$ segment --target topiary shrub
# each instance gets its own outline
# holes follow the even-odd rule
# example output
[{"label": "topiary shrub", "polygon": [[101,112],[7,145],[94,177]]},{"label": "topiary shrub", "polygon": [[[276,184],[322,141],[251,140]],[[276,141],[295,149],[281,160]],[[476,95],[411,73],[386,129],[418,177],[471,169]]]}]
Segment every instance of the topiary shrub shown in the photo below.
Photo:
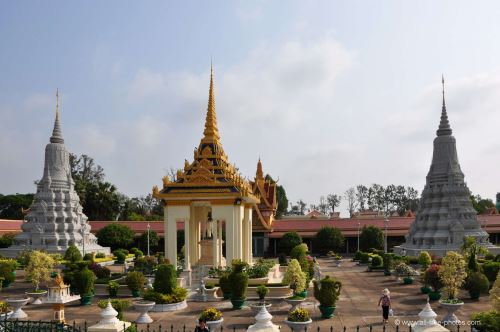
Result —
[{"label": "topiary shrub", "polygon": [[258,295],[260,300],[263,301],[264,301],[265,297],[269,292],[269,288],[264,285],[259,285],[256,290],[256,291]]},{"label": "topiary shrub", "polygon": [[111,274],[111,272],[109,268],[102,266],[96,263],[93,263],[89,265],[89,269],[93,272],[98,279],[102,279],[109,278]]},{"label": "topiary shrub", "polygon": [[374,255],[373,254],[372,259],[370,266],[375,268],[382,267],[383,263],[383,260],[381,256],[377,255]]},{"label": "topiary shrub", "polygon": [[383,261],[384,271],[389,272],[390,272],[393,267],[394,263],[393,254],[387,253],[383,255]]},{"label": "topiary shrub", "polygon": [[473,322],[477,322],[479,323],[473,327],[478,331],[483,332],[495,332],[500,331],[500,311],[490,310],[492,311],[481,312],[472,314],[471,319]]},{"label": "topiary shrub", "polygon": [[296,259],[300,262],[302,260],[307,256],[308,248],[306,244],[305,243],[301,243],[293,248],[290,253],[291,260],[292,259]]},{"label": "topiary shrub", "polygon": [[291,259],[289,264],[282,280],[283,284],[289,285],[292,290],[296,293],[300,293],[305,289],[306,285],[306,277],[304,272],[303,272],[299,263],[296,259]]},{"label": "topiary shrub", "polygon": [[423,280],[425,284],[430,286],[433,288],[434,292],[438,292],[443,286],[438,273],[440,266],[436,264],[432,264],[424,273]]},{"label": "topiary shrub", "polygon": [[482,266],[483,273],[484,273],[490,282],[491,283],[495,282],[497,276],[500,270],[500,262],[485,262]]},{"label": "topiary shrub", "polygon": [[155,278],[153,286],[154,290],[162,294],[172,294],[174,290],[177,286],[177,277],[176,270],[174,266],[170,264],[161,264],[157,266],[157,270],[155,273]]},{"label": "topiary shrub", "polygon": [[126,277],[125,281],[129,289],[133,292],[137,292],[141,291],[144,287],[146,280],[145,276],[140,272],[136,271],[132,271],[134,272],[129,272]]},{"label": "topiary shrub", "polygon": [[143,252],[137,248],[135,247],[134,247],[130,249],[130,253],[132,253],[135,257],[136,258],[140,258],[138,257],[144,256]]},{"label": "topiary shrub", "polygon": [[278,261],[280,266],[286,266],[288,264],[288,260],[287,259],[286,254],[282,253],[280,253],[278,257]]},{"label": "topiary shrub", "polygon": [[82,260],[83,258],[81,254],[79,249],[74,245],[71,245],[66,251],[64,257],[65,260],[71,262],[71,263],[75,263]]},{"label": "topiary shrub", "polygon": [[95,258],[104,258],[107,256],[103,253],[97,253],[95,256]]},{"label": "topiary shrub", "polygon": [[330,278],[330,276],[327,276],[319,281],[313,280],[314,286],[314,297],[320,302],[321,306],[326,307],[334,307],[339,297],[342,286],[341,282],[333,278]]},{"label": "topiary shrub", "polygon": [[6,287],[15,281],[15,275],[14,273],[16,269],[18,264],[16,260],[8,259],[1,259],[0,262],[0,278],[3,278],[2,283],[2,287]]},{"label": "topiary shrub", "polygon": [[229,296],[231,293],[231,285],[229,279],[229,273],[224,273],[220,276],[219,281],[219,285],[223,293],[225,298],[229,298]]},{"label": "topiary shrub", "polygon": [[231,299],[238,300],[244,300],[246,297],[246,292],[248,285],[248,279],[249,279],[247,274],[244,270],[247,265],[246,263],[239,261],[233,261],[232,266],[233,271],[228,276],[230,284],[231,290]]},{"label": "topiary shrub", "polygon": [[75,281],[80,295],[93,295],[95,277],[94,273],[85,266],[83,269],[75,274]]},{"label": "topiary shrub", "polygon": [[427,251],[422,251],[419,256],[418,258],[418,262],[422,267],[423,269],[427,269],[430,265],[432,263],[432,259],[430,255]]},{"label": "topiary shrub", "polygon": [[279,247],[280,251],[286,254],[289,254],[293,248],[301,243],[302,243],[302,239],[298,233],[296,232],[286,232],[282,237],[279,242]]},{"label": "topiary shrub", "polygon": [[487,294],[489,289],[489,282],[487,278],[483,273],[477,272],[470,272],[466,279],[465,287],[469,292],[470,297],[475,300],[480,298],[480,294]]},{"label": "topiary shrub", "polygon": [[369,263],[370,256],[369,253],[361,252],[359,262],[361,263],[365,263],[363,264]]},{"label": "topiary shrub", "polygon": [[124,249],[118,249],[114,251],[113,250],[113,254],[116,258],[117,263],[122,264],[124,263],[128,254],[128,251]]}]

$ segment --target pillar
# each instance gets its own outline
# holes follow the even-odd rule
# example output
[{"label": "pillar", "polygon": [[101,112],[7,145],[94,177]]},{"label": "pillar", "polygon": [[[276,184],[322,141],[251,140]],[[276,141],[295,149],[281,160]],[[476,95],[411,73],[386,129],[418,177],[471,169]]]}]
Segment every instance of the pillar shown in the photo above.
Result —
[{"label": "pillar", "polygon": [[219,253],[218,246],[218,228],[217,223],[218,225],[218,220],[214,220],[211,226],[212,226],[212,236],[213,242],[212,246],[213,256],[213,266],[214,268],[219,266],[220,265],[219,256],[218,258]]},{"label": "pillar", "polygon": [[[226,238],[226,260],[229,265],[233,259],[238,258],[235,251],[234,230],[234,205],[217,205],[214,203],[212,203],[212,218],[215,220],[219,220],[219,222],[225,222]],[[220,243],[222,243],[222,231],[219,238],[221,239]],[[218,231],[219,234],[219,228]]]},{"label": "pillar", "polygon": [[166,250],[165,257],[168,258],[171,264],[176,265],[177,257],[177,221],[189,220],[190,210],[189,205],[183,206],[172,205],[172,206],[167,205],[164,209],[164,216],[166,236],[165,241],[165,248]]},{"label": "pillar", "polygon": [[218,238],[218,249],[219,253],[218,253],[220,265],[222,265],[223,261],[223,249],[222,244],[223,246],[222,231],[222,225],[223,221],[221,220],[219,221],[218,222],[218,232],[217,230]]},{"label": "pillar", "polygon": [[185,240],[184,251],[184,260],[185,258],[184,265],[184,270],[187,271],[191,271],[191,244],[192,246],[190,239],[190,218],[186,218],[185,220],[184,218],[184,236]]},{"label": "pillar", "polygon": [[251,264],[253,263],[253,249],[252,251],[253,244],[252,231],[253,233],[252,222],[252,206],[251,206],[246,209],[248,211],[247,222],[247,234],[246,234],[248,238],[247,242],[248,244],[247,251],[248,259],[248,263]]},{"label": "pillar", "polygon": [[234,205],[234,209],[233,228],[233,247],[234,259],[243,259],[243,241],[242,230],[244,214],[244,206],[240,204],[238,205]]}]

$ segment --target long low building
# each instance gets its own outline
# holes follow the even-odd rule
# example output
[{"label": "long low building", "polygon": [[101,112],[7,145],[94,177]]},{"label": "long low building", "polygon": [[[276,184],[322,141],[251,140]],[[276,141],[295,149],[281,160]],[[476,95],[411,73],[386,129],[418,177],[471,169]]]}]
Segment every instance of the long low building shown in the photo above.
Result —
[{"label": "long low building", "polygon": [[[274,256],[279,253],[279,241],[285,233],[294,231],[298,233],[314,252],[313,239],[321,228],[326,226],[338,228],[346,239],[344,253],[352,253],[356,251],[358,235],[363,227],[373,225],[385,232],[385,220],[381,216],[353,218],[337,218],[331,219],[323,217],[313,216],[309,217],[287,217],[275,220],[272,224],[272,228],[265,232],[260,230],[253,233],[253,244],[254,256],[270,255]],[[157,232],[160,238],[164,238],[164,221],[91,221],[92,232],[95,233],[107,225],[116,222],[130,227],[137,236],[147,232],[148,222],[151,230]],[[410,217],[390,217],[387,225],[388,247],[391,248],[404,242],[404,237],[415,217]],[[478,218],[484,230],[489,233],[491,243],[500,245],[500,214],[492,214],[490,215],[479,215]],[[21,231],[22,220],[0,220],[0,234],[11,233],[17,233]],[[180,221],[177,225],[177,230],[183,230],[185,224]]]}]

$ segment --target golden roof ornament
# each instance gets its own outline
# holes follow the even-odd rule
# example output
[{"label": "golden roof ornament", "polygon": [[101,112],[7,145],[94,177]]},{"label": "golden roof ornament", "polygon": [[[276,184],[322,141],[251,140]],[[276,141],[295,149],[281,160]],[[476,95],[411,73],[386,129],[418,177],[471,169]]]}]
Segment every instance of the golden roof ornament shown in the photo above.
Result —
[{"label": "golden roof ornament", "polygon": [[211,63],[211,71],[210,80],[209,95],[207,111],[206,119],[205,123],[204,136],[202,140],[203,143],[214,142],[219,142],[220,138],[217,126],[215,104],[213,72],[213,66]]},{"label": "golden roof ornament", "polygon": [[163,186],[166,187],[170,182],[169,177],[170,176],[166,175],[162,178]]}]

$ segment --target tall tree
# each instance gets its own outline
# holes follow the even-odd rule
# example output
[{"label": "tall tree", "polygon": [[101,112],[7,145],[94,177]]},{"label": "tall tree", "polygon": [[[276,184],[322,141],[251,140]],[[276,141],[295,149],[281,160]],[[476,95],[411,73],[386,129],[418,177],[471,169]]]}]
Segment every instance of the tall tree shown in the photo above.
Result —
[{"label": "tall tree", "polygon": [[307,204],[301,198],[300,200],[295,203],[297,204],[291,204],[290,209],[290,214],[293,215],[305,215]]},{"label": "tall tree", "polygon": [[0,219],[7,219],[20,220],[24,218],[22,211],[22,209],[26,209],[29,208],[33,200],[34,194],[22,194],[4,195],[0,194]]},{"label": "tall tree", "polygon": [[314,245],[313,246],[316,251],[323,255],[331,251],[335,251],[337,252],[341,250],[344,243],[344,237],[339,229],[334,227],[324,226],[317,232],[316,236],[313,240]]},{"label": "tall tree", "polygon": [[360,211],[364,211],[365,210],[367,206],[368,196],[368,189],[366,186],[362,185],[358,185],[356,188],[356,196],[357,204],[359,207]]},{"label": "tall tree", "polygon": [[470,199],[474,208],[477,212],[478,214],[482,214],[489,208],[495,207],[495,206],[494,202],[490,199],[484,199],[479,195],[472,195],[471,194]]},{"label": "tall tree", "polygon": [[351,186],[344,194],[344,198],[347,203],[348,213],[349,211],[349,216],[352,218],[355,212],[358,205],[358,199],[357,201],[356,190],[352,187]]},{"label": "tall tree", "polygon": [[340,195],[334,194],[329,194],[327,197],[327,201],[329,212],[330,210],[332,214],[333,213],[335,212],[335,208],[339,206],[342,198]]},{"label": "tall tree", "polygon": [[365,225],[362,229],[360,236],[360,249],[363,251],[367,251],[372,248],[378,249],[382,249],[384,244],[384,236],[382,231],[377,227],[372,225],[368,226]]}]

